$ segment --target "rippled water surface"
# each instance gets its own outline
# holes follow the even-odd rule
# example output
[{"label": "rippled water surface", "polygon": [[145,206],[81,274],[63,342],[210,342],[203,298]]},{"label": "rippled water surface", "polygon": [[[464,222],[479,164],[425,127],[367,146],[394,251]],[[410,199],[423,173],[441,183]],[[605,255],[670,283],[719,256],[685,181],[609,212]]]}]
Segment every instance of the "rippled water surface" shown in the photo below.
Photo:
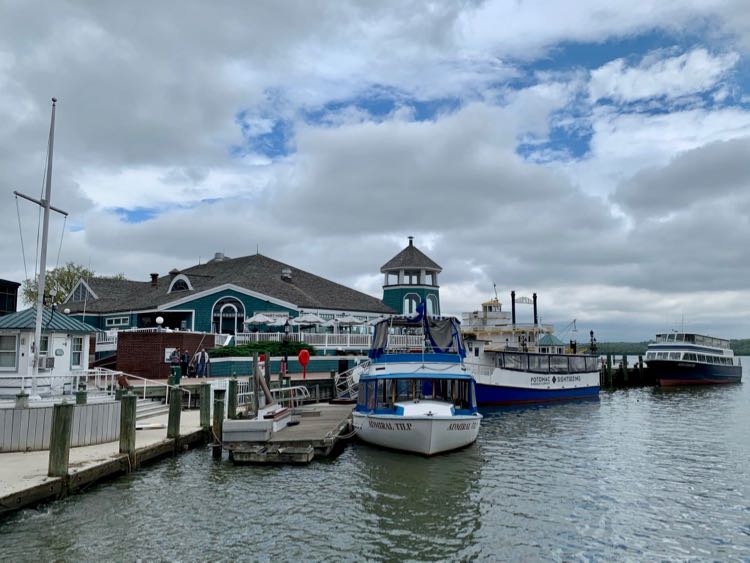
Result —
[{"label": "rippled water surface", "polygon": [[208,450],[194,451],[56,503],[21,512],[0,521],[0,557],[4,560],[337,560],[723,560],[750,561],[750,380],[745,372],[745,384],[707,388],[647,389],[602,393],[599,400],[550,406],[486,411],[478,442],[465,450],[429,459],[381,450],[361,444],[350,446],[335,460],[298,467],[253,467],[213,461]]}]

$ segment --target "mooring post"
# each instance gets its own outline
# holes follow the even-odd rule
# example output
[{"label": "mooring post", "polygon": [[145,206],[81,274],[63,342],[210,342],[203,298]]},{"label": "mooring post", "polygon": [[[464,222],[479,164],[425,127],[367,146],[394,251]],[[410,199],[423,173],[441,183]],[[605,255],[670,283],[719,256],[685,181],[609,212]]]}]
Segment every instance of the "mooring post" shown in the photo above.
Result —
[{"label": "mooring post", "polygon": [[210,389],[211,387],[209,383],[200,384],[200,427],[206,431],[209,431],[211,427],[210,406],[211,408],[210,399]]},{"label": "mooring post", "polygon": [[214,392],[214,398],[213,429],[214,438],[212,454],[215,459],[221,458],[222,454],[222,446],[221,441],[223,429],[224,409],[224,404],[225,390],[216,389]]},{"label": "mooring post", "polygon": [[642,386],[644,383],[643,360],[642,355],[641,354],[638,357],[638,366],[639,382]]},{"label": "mooring post", "polygon": [[180,421],[182,406],[182,392],[180,388],[174,387],[169,388],[169,408],[167,432],[167,439],[178,439],[180,432]]},{"label": "mooring post", "polygon": [[69,455],[71,439],[71,433],[74,410],[74,404],[54,404],[51,429],[48,474],[49,477],[64,477],[68,476]]},{"label": "mooring post", "polygon": [[75,392],[76,400],[76,404],[79,405],[83,405],[87,404],[87,391],[85,390],[78,390]]},{"label": "mooring post", "polygon": [[269,352],[266,353],[265,368],[265,377],[266,383],[270,388],[271,380],[271,357]]},{"label": "mooring post", "polygon": [[253,411],[256,416],[259,409],[259,387],[258,383],[259,371],[259,354],[257,351],[253,353],[253,373],[251,377],[253,397]]},{"label": "mooring post", "polygon": [[612,354],[607,354],[606,368],[607,378],[607,386],[611,389],[613,386],[613,381],[612,358]]},{"label": "mooring post", "polygon": [[127,394],[122,396],[120,406],[121,410],[120,417],[120,431],[119,452],[128,455],[132,465],[135,459],[136,441],[136,432],[135,428],[136,422],[136,403],[137,399],[135,395]]},{"label": "mooring post", "polygon": [[623,384],[626,388],[628,385],[628,364],[627,355],[624,354],[622,357],[623,375]]},{"label": "mooring post", "polygon": [[228,396],[227,407],[227,418],[233,420],[237,418],[238,392],[238,381],[234,378],[228,381],[228,388],[227,392]]},{"label": "mooring post", "polygon": [[121,400],[124,394],[124,390],[119,388],[115,390],[115,400]]}]

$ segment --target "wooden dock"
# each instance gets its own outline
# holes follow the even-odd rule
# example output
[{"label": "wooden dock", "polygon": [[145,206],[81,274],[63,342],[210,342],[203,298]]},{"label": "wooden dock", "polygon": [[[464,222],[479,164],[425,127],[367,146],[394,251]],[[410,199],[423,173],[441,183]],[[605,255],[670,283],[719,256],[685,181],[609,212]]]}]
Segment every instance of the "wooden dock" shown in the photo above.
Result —
[{"label": "wooden dock", "polygon": [[237,463],[280,464],[286,463],[299,464],[308,463],[314,459],[331,456],[345,443],[351,430],[351,415],[354,405],[316,404],[294,408],[293,419],[296,423],[273,433],[268,440],[258,441],[224,442],[223,448],[229,452],[230,459]]}]

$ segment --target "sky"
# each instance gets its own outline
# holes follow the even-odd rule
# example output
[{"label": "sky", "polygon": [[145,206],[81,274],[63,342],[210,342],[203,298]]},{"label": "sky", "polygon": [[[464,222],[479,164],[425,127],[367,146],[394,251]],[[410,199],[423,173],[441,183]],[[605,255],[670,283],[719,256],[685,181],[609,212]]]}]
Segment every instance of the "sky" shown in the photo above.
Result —
[{"label": "sky", "polygon": [[[407,236],[444,269],[439,280],[443,313],[475,310],[496,291],[509,310],[511,289],[524,296],[537,292],[542,323],[555,323],[564,338],[586,340],[592,328],[600,341],[645,341],[657,332],[683,328],[731,338],[750,338],[750,13],[745,0],[575,1],[548,0],[327,2],[322,0],[235,2],[45,2],[0,0],[0,278],[20,281],[34,275],[39,213],[32,203],[14,200],[13,189],[39,198],[43,184],[52,95],[58,98],[51,201],[70,215],[51,217],[49,266],[73,261],[106,276],[121,273],[137,281],[206,261],[219,251],[231,257],[260,253],[381,298],[383,278],[378,268],[407,245]],[[531,320],[531,309],[519,307],[519,321]]]}]

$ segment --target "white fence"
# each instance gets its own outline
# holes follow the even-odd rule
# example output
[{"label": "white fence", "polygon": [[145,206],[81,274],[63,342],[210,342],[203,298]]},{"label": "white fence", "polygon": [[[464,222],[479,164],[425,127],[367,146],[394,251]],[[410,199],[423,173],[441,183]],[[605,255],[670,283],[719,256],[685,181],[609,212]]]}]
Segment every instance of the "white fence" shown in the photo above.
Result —
[{"label": "white fence", "polygon": [[[276,332],[264,333],[239,333],[235,335],[236,344],[243,344],[253,342],[282,342],[287,336],[290,342],[304,342],[320,349],[355,349],[359,350],[369,348],[372,336],[367,334],[346,333],[342,334],[320,333],[292,333],[288,334]],[[388,348],[421,349],[424,337],[420,335],[389,335],[388,342]]]},{"label": "white fence", "polygon": [[[0,452],[19,452],[49,449],[53,406],[18,409],[0,409]],[[75,405],[71,430],[71,446],[76,447],[115,441],[119,439],[120,423],[120,401],[111,401],[96,404]]]}]

